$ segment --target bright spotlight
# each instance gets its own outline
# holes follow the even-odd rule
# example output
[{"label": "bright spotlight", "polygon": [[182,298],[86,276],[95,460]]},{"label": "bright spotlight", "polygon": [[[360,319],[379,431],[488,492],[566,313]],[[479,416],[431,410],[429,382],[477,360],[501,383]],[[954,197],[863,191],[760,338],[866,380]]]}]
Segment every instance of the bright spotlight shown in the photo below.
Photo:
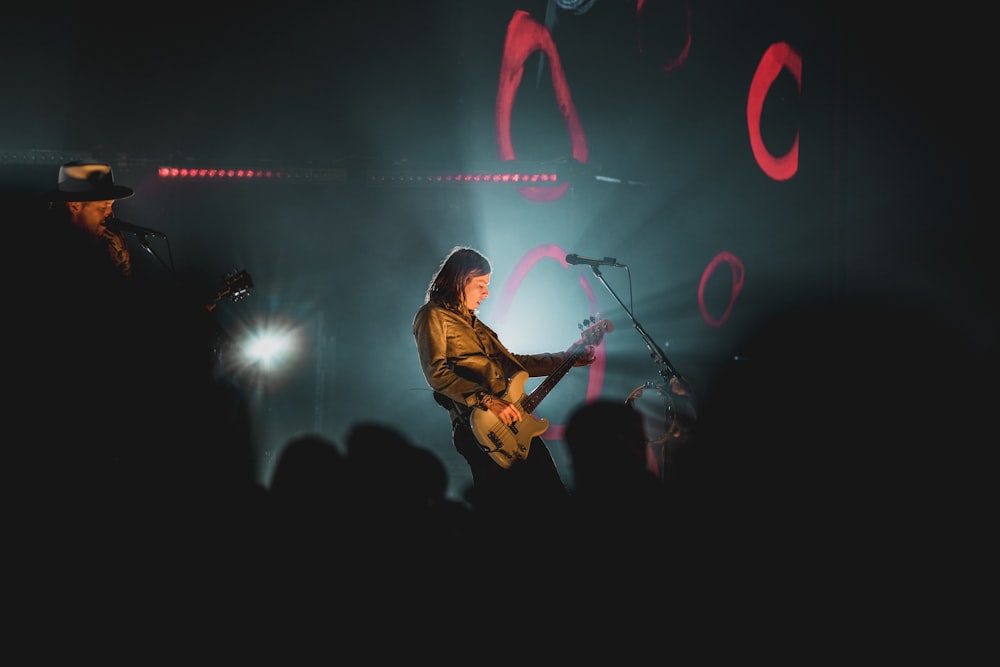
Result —
[{"label": "bright spotlight", "polygon": [[302,326],[296,323],[274,321],[245,326],[238,336],[233,338],[235,355],[229,368],[246,380],[253,377],[253,383],[278,381],[292,371],[302,356],[304,344]]},{"label": "bright spotlight", "polygon": [[256,365],[264,370],[273,370],[281,365],[286,361],[293,346],[292,336],[288,333],[278,332],[263,332],[253,335],[244,345],[244,355],[248,362]]}]

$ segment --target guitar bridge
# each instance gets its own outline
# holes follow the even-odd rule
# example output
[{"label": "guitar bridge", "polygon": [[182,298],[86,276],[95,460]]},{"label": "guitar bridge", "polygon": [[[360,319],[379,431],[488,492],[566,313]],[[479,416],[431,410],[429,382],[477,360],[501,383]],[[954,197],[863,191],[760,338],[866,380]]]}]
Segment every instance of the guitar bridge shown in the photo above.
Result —
[{"label": "guitar bridge", "polygon": [[484,446],[482,448],[485,453],[492,454],[498,453],[509,459],[513,458],[510,453],[503,449],[503,443],[499,437],[492,431],[487,433],[487,437],[494,446],[493,450]]}]

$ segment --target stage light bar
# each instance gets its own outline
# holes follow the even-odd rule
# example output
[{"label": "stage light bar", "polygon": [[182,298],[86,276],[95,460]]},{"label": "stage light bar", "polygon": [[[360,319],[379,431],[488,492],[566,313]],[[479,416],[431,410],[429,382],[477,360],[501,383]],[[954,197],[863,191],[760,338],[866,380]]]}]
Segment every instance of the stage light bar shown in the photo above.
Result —
[{"label": "stage light bar", "polygon": [[[481,165],[477,168],[448,170],[439,168],[364,170],[349,174],[347,168],[254,166],[250,167],[216,166],[174,166],[154,158],[135,158],[123,153],[117,155],[115,159],[101,158],[112,163],[122,178],[134,177],[138,174],[154,171],[161,181],[185,182],[322,183],[332,184],[363,183],[373,185],[424,186],[459,185],[504,185],[520,187],[553,187],[562,185],[577,172],[567,169],[565,161],[542,162],[520,162],[504,161],[499,164]],[[22,166],[26,165],[57,166],[73,159],[93,159],[84,152],[36,149],[0,149],[0,166]]]},{"label": "stage light bar", "polygon": [[269,182],[293,183],[305,182],[347,183],[347,170],[342,168],[317,168],[313,169],[293,168],[243,168],[221,167],[188,167],[160,166],[157,170],[158,177],[164,181]]},{"label": "stage light bar", "polygon": [[373,171],[368,173],[367,183],[377,185],[429,185],[452,184],[485,184],[551,186],[559,184],[558,174],[554,172],[462,172]]},{"label": "stage light bar", "polygon": [[[375,185],[503,184],[519,186],[555,186],[561,182],[556,171],[418,171],[384,170],[367,172],[365,182]],[[161,166],[157,171],[159,178],[165,181],[230,181],[259,182],[270,181],[287,183],[301,182],[347,183],[347,170],[342,168],[332,169],[287,169],[255,168],[183,167]]]},{"label": "stage light bar", "polygon": [[73,160],[94,160],[93,156],[89,152],[80,151],[76,152],[41,149],[0,149],[0,165],[23,166],[39,165],[46,166],[58,166]]}]

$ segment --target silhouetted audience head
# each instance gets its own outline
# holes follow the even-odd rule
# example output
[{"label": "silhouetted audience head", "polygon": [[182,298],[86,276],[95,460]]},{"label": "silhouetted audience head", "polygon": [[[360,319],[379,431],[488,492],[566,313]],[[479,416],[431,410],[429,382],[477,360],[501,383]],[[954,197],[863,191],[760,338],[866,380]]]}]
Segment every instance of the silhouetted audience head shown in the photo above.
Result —
[{"label": "silhouetted audience head", "polygon": [[641,413],[624,403],[607,400],[599,400],[581,406],[571,415],[564,436],[571,455],[571,461],[577,485],[624,472],[648,471],[646,456],[646,437],[644,421]]},{"label": "silhouetted audience head", "polygon": [[359,495],[367,497],[372,503],[385,507],[394,513],[415,510],[422,511],[433,503],[444,497],[448,485],[447,474],[441,461],[429,451],[413,445],[403,433],[394,427],[370,421],[353,423],[349,428],[345,439],[347,452],[358,487]]},{"label": "silhouetted audience head", "polygon": [[351,473],[349,463],[334,442],[316,434],[308,433],[296,436],[286,443],[280,451],[270,481],[269,490],[275,506],[286,520],[314,520],[326,530],[330,528],[328,522],[347,509],[344,503],[350,503],[353,498]]}]

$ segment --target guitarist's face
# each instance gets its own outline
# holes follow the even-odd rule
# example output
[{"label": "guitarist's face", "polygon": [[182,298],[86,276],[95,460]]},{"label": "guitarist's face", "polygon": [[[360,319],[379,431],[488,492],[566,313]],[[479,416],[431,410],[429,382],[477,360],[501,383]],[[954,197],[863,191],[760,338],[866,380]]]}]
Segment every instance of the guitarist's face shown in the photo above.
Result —
[{"label": "guitarist's face", "polygon": [[470,278],[466,284],[464,291],[464,304],[470,312],[475,312],[483,301],[489,296],[489,290],[490,274],[483,275]]}]

